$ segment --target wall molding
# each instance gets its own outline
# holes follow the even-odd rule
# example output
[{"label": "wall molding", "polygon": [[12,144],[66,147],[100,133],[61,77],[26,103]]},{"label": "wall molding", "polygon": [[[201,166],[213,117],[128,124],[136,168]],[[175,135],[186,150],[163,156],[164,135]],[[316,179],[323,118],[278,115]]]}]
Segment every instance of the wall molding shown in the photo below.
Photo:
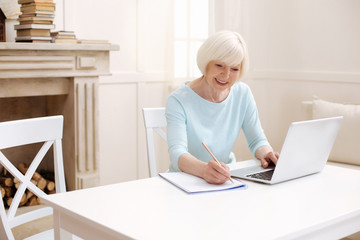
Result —
[{"label": "wall molding", "polygon": [[101,77],[99,83],[101,85],[108,84],[112,84],[139,83],[149,82],[154,83],[167,83],[171,82],[172,77],[167,77],[167,75],[163,73],[150,73],[128,72],[119,72],[113,71],[111,75],[112,76],[105,76]]},{"label": "wall molding", "polygon": [[[246,79],[257,80],[275,80],[298,81],[311,81],[332,82],[339,83],[356,83],[360,84],[360,72],[352,72],[318,71],[299,71],[277,70],[253,69],[247,73]],[[186,80],[175,80],[171,77],[163,73],[150,73],[128,72],[112,72],[111,76],[101,76],[99,83],[101,85],[111,84],[140,83],[163,83],[167,84],[171,83],[177,86]]]},{"label": "wall molding", "polygon": [[247,79],[260,80],[277,80],[312,81],[332,82],[341,83],[360,83],[360,72],[349,72],[315,71],[298,71],[276,70],[254,69],[247,74]]}]

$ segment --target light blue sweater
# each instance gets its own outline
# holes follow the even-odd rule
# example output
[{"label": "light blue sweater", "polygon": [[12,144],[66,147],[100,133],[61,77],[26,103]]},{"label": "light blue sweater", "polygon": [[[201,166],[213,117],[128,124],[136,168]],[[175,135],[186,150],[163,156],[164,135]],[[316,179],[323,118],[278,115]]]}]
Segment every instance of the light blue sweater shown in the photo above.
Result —
[{"label": "light blue sweater", "polygon": [[168,97],[166,107],[168,149],[170,157],[170,164],[169,171],[180,171],[178,164],[178,158],[185,153],[189,153],[200,160],[208,162],[212,159],[210,155],[202,145],[203,140],[219,161],[226,163],[230,163],[230,154],[241,129],[243,130],[250,150],[254,155],[257,149],[264,145],[270,146],[265,136],[258,117],[258,113],[254,99],[250,89],[247,85],[241,82],[238,82],[233,85],[227,98],[222,103],[215,103],[207,101],[198,95],[189,87],[185,83]]}]

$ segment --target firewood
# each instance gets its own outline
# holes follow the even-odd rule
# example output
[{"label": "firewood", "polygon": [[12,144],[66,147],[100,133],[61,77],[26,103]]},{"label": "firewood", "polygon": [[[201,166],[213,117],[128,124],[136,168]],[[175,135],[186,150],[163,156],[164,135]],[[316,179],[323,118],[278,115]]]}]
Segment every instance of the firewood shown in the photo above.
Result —
[{"label": "firewood", "polygon": [[19,180],[16,178],[13,179],[13,180],[15,188],[18,189],[21,183],[20,180]]},{"label": "firewood", "polygon": [[2,170],[0,175],[3,177],[13,177],[8,170],[4,167],[3,166],[3,170]]},{"label": "firewood", "polygon": [[[21,206],[25,205],[27,201],[26,196],[24,193],[20,202],[19,206]],[[6,200],[6,204],[10,207],[13,200],[13,197],[8,197]]]},{"label": "firewood", "polygon": [[47,181],[43,178],[39,178],[41,179],[37,180],[37,187],[42,190],[44,190],[47,185]]},{"label": "firewood", "polygon": [[13,200],[13,198],[12,197],[8,197],[6,200],[6,204],[10,207]]},{"label": "firewood", "polygon": [[[17,188],[22,184],[19,179],[15,178],[4,168],[0,170],[0,190],[1,196],[4,200],[5,205],[10,206],[12,202]],[[50,171],[44,170],[39,171],[45,175],[35,172],[32,177],[31,182],[35,185],[40,189],[44,191],[48,194],[55,193],[54,173]],[[40,204],[40,198],[33,193],[28,188],[20,200],[19,207],[26,205],[27,206],[31,206]],[[28,169],[24,163],[20,163],[18,166],[19,171],[25,175]],[[46,176],[46,178],[43,177]]]},{"label": "firewood", "polygon": [[32,191],[27,190],[26,195],[26,197],[29,201],[30,198],[34,196],[34,193],[30,192]]},{"label": "firewood", "polygon": [[18,166],[17,166],[20,172],[25,175],[27,170],[27,168],[24,163],[19,163]]},{"label": "firewood", "polygon": [[5,194],[5,189],[4,188],[0,186],[1,196],[1,198],[4,198]]},{"label": "firewood", "polygon": [[31,206],[38,205],[37,196],[33,195],[35,196],[33,196],[27,201],[26,206]]},{"label": "firewood", "polygon": [[[19,163],[18,166],[19,171],[25,175],[28,169],[24,163]],[[37,181],[43,177],[38,173],[36,171],[31,178]]]},{"label": "firewood", "polygon": [[[18,189],[21,183],[18,179],[14,178],[14,180],[13,180],[15,188]],[[36,180],[31,179],[30,181],[36,186],[38,184]]]},{"label": "firewood", "polygon": [[[3,200],[6,207],[10,207],[13,200],[14,194],[15,196],[16,191],[22,183],[19,179],[15,178],[4,168],[0,170],[0,189],[1,197]],[[32,177],[31,182],[40,189],[48,194],[55,193],[54,173],[50,171],[45,170],[41,170],[42,175],[35,171]],[[27,188],[21,199],[18,207],[27,206],[31,206],[40,204],[40,198],[38,197],[32,192]],[[19,171],[25,175],[28,169],[24,163],[20,163],[18,166]]]},{"label": "firewood", "polygon": [[44,178],[39,174],[40,173],[35,172],[32,178],[33,179],[36,181],[39,181]]},{"label": "firewood", "polygon": [[42,169],[41,171],[40,169],[40,175],[44,178],[50,181],[54,181],[53,182],[55,181],[55,176],[53,171],[46,170]]},{"label": "firewood", "polygon": [[51,191],[47,193],[48,195],[53,194],[57,193],[56,192],[55,190],[53,191]]},{"label": "firewood", "polygon": [[0,184],[1,184],[3,185],[1,186],[12,187],[14,183],[12,179],[13,178],[7,177],[0,177]]},{"label": "firewood", "polygon": [[1,172],[1,176],[6,176],[7,174],[7,169],[4,167],[3,167]]},{"label": "firewood", "polygon": [[[47,182],[46,181],[39,173],[35,172],[32,177],[32,179],[36,181],[37,183],[36,185],[39,189],[44,190],[46,186]],[[26,174],[26,172],[28,169],[25,165],[24,163],[19,163],[18,165],[18,169],[24,174]]]},{"label": "firewood", "polygon": [[16,178],[13,179],[13,180],[15,188],[18,189],[21,183],[20,180],[19,180]]},{"label": "firewood", "polygon": [[5,191],[5,196],[8,197],[12,197],[13,195],[13,191],[11,187],[4,187]]},{"label": "firewood", "polygon": [[26,194],[24,193],[22,196],[21,200],[20,201],[19,206],[24,206],[27,202]]},{"label": "firewood", "polygon": [[55,183],[52,181],[48,181],[47,184],[46,189],[50,192],[54,191],[55,187]]}]

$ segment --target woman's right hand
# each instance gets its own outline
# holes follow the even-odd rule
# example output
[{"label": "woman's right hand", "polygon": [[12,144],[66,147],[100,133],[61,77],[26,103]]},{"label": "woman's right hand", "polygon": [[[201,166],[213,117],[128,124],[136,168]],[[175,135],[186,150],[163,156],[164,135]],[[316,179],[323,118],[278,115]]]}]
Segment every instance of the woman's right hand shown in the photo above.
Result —
[{"label": "woman's right hand", "polygon": [[229,167],[224,163],[222,161],[220,166],[216,161],[212,160],[205,165],[204,165],[202,177],[205,181],[211,184],[222,184],[226,182],[231,175],[229,169]]},{"label": "woman's right hand", "polygon": [[178,162],[180,170],[187,173],[203,178],[207,182],[211,184],[222,184],[226,182],[231,175],[228,166],[224,163],[220,161],[220,166],[216,161],[212,160],[207,163],[199,160],[190,154],[188,153],[183,153],[179,158]]}]

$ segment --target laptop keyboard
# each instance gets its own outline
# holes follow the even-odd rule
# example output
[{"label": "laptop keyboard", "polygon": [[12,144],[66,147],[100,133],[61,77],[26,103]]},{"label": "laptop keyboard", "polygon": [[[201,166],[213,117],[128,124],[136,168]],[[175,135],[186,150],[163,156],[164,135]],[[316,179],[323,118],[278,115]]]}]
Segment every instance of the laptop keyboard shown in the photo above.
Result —
[{"label": "laptop keyboard", "polygon": [[265,170],[261,165],[257,165],[255,166],[247,167],[234,170],[236,171],[236,175],[244,176],[255,173],[262,172]]},{"label": "laptop keyboard", "polygon": [[274,172],[274,169],[271,170],[262,172],[246,175],[246,177],[261,179],[270,181]]}]

